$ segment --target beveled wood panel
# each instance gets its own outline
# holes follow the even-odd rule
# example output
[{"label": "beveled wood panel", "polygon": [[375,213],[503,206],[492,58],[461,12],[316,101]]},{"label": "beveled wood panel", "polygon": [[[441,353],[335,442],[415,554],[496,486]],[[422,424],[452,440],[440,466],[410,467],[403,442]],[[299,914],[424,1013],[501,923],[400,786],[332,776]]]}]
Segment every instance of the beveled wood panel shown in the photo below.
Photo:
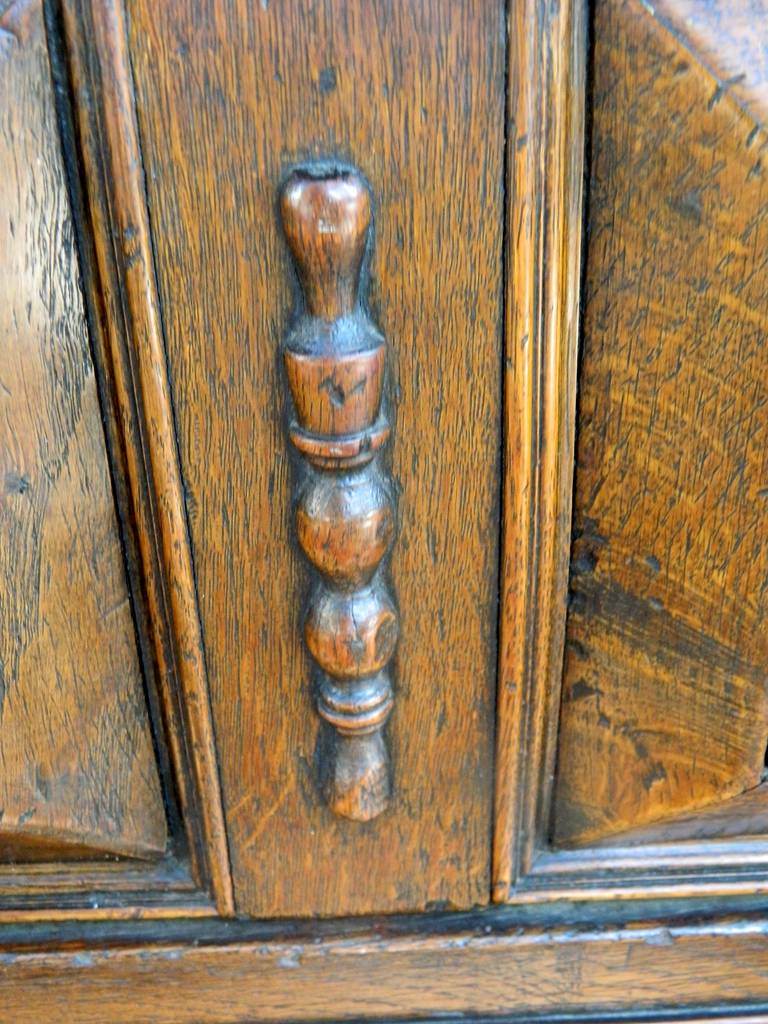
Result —
[{"label": "beveled wood panel", "polygon": [[166,824],[139,664],[79,282],[78,260],[59,142],[40,0],[17,0],[0,15],[0,369],[0,806],[0,859],[30,861],[119,854],[154,858],[165,851]]},{"label": "beveled wood panel", "polygon": [[765,542],[768,476],[768,180],[764,171],[767,134],[743,107],[643,4],[632,0],[600,0],[596,7],[589,224],[569,608],[554,828],[558,844],[593,840],[721,802],[757,785],[763,771],[767,737],[768,601],[768,546]]},{"label": "beveled wood panel", "polygon": [[[132,57],[158,270],[238,909],[253,914],[339,913],[424,907],[434,901],[463,906],[488,900],[496,624],[504,107],[504,12],[502,3],[255,4],[182,1],[166,6],[135,0],[129,4]],[[290,264],[275,215],[278,184],[293,163],[315,158],[339,158],[361,168],[377,198],[370,304],[391,346],[394,478],[399,488],[399,532],[391,568],[401,616],[396,705],[387,734],[395,770],[391,808],[370,824],[341,821],[325,807],[315,785],[316,720],[305,684],[310,668],[301,643],[301,611],[293,596],[303,591],[305,569],[291,545],[290,464],[285,444],[278,348],[291,309]]]},{"label": "beveled wood panel", "polygon": [[164,729],[157,746],[168,774],[176,856],[188,857],[192,881],[212,894],[219,914],[233,913],[232,892],[205,664],[150,237],[145,181],[139,142],[123,0],[64,0],[58,12],[49,9],[47,22],[63,111],[70,115],[64,132],[83,175],[73,178],[75,198],[84,226],[82,233],[84,283],[97,366],[105,378],[105,424],[108,429],[126,527],[125,537],[138,599],[135,603],[146,669],[152,676],[148,689]]}]

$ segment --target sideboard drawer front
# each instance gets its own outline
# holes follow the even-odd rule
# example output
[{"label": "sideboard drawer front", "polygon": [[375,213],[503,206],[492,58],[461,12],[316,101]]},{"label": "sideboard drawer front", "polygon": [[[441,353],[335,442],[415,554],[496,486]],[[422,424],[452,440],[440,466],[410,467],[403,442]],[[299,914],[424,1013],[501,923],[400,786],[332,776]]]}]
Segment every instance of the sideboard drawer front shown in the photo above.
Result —
[{"label": "sideboard drawer front", "polygon": [[[257,915],[336,914],[486,903],[489,891],[498,538],[505,46],[503,3],[237,4],[186,1],[164,6],[136,0],[129,5],[134,72],[159,279],[238,910]],[[312,665],[301,642],[308,567],[295,542],[291,492],[296,472],[289,451],[280,343],[291,323],[293,272],[277,209],[279,186],[293,166],[321,159],[357,166],[371,185],[375,228],[369,292],[373,319],[386,339],[392,433],[385,454],[397,497],[398,519],[391,559],[392,593],[397,595],[401,631],[391,669],[396,701],[386,732],[393,767],[391,805],[371,822],[347,821],[327,808],[317,780],[318,722],[311,689]]]}]

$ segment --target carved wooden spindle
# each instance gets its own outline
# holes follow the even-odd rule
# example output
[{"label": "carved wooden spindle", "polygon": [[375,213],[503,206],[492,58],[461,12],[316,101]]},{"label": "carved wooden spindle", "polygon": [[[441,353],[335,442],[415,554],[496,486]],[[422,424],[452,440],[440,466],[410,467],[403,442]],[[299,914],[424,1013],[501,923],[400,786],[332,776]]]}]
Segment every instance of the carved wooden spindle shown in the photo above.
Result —
[{"label": "carved wooden spindle", "polygon": [[299,543],[316,573],[305,620],[305,639],[314,662],[318,714],[331,726],[320,761],[321,781],[327,802],[336,813],[357,820],[369,820],[384,810],[390,795],[389,759],[382,730],[392,708],[393,698],[389,668],[398,638],[398,613],[387,583],[384,560],[393,539],[395,515],[390,483],[378,457],[390,434],[383,401],[386,355],[385,341],[370,319],[361,300],[361,272],[371,227],[370,195],[364,181],[353,171],[295,171],[282,189],[280,206],[285,235],[295,264],[305,304],[284,342],[283,355],[293,406],[289,435],[304,460],[296,498],[296,524]]}]

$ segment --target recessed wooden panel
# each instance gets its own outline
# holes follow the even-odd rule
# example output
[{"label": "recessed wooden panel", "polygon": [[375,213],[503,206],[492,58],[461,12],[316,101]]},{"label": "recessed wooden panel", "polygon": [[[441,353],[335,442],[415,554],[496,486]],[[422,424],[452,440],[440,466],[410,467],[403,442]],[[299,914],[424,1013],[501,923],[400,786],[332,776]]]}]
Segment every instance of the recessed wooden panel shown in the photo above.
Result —
[{"label": "recessed wooden panel", "polygon": [[155,856],[165,851],[166,826],[139,664],[111,488],[92,361],[85,327],[73,230],[58,138],[41,5],[37,0],[21,0],[7,8],[0,18],[0,292],[0,809],[0,859],[37,860],[112,854]]},{"label": "recessed wooden panel", "polygon": [[[497,568],[503,138],[504,134],[504,13],[502,3],[247,3],[182,2],[164,6],[136,0],[130,4],[131,43],[160,287],[213,705],[238,909],[261,914],[339,913],[422,907],[435,901],[464,906],[488,900]],[[317,791],[314,761],[317,732],[300,624],[305,572],[291,533],[290,466],[277,350],[292,309],[291,269],[275,210],[278,184],[292,162],[325,156],[355,163],[368,178],[377,201],[370,304],[390,346],[392,374],[392,469],[399,491],[399,538],[391,566],[401,614],[401,637],[394,666],[396,708],[388,731],[394,774],[391,808],[368,825],[334,818]]]},{"label": "recessed wooden panel", "polygon": [[768,491],[768,178],[764,169],[768,142],[763,129],[680,41],[635,0],[600,0],[595,12],[592,146],[583,353],[581,369],[571,582],[554,829],[559,844],[587,841],[721,802],[758,784],[763,770],[768,716],[768,545],[765,540]]}]

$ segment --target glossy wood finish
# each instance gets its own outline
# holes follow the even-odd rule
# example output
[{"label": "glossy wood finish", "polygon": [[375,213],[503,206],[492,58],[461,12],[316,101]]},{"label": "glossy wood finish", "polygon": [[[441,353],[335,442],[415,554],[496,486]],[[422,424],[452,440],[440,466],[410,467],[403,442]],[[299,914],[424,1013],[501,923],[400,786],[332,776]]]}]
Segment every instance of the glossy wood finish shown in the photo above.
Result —
[{"label": "glossy wood finish", "polygon": [[[95,347],[103,366],[115,455],[126,483],[126,501],[135,544],[140,610],[147,610],[144,625],[163,716],[175,791],[181,806],[184,857],[189,856],[194,882],[211,893],[220,914],[232,913],[232,891],[195,587],[176,447],[174,423],[150,241],[144,176],[140,153],[122,0],[67,0],[62,5],[61,45],[65,48],[76,133],[74,158],[82,163],[81,199],[83,224],[81,243],[87,254],[85,280]],[[199,910],[200,892],[188,897]]]},{"label": "glossy wood finish", "polygon": [[0,861],[30,861],[122,855],[155,858],[165,853],[166,823],[149,723],[105,449],[93,364],[87,337],[72,220],[58,137],[41,2],[17,0],[0,15],[0,250],[4,267],[0,279],[0,660]]},{"label": "glossy wood finish", "polygon": [[315,664],[313,677],[318,713],[328,727],[318,739],[318,777],[328,805],[337,815],[366,822],[384,812],[391,797],[391,768],[383,730],[394,704],[390,665],[398,638],[398,615],[384,562],[393,538],[395,513],[391,483],[379,457],[390,433],[385,401],[386,345],[365,308],[367,282],[361,283],[364,256],[370,259],[371,205],[369,190],[357,171],[312,164],[294,171],[281,188],[280,205],[283,227],[301,284],[298,311],[283,345],[283,359],[292,400],[289,428],[291,442],[304,459],[296,474],[296,517],[298,542],[316,572],[305,613],[304,637]]},{"label": "glossy wood finish", "polygon": [[764,341],[768,327],[768,188],[762,166],[768,141],[762,128],[652,14],[636,0],[604,0],[596,7],[594,112],[585,311],[570,599],[554,828],[560,845],[589,841],[717,803],[758,785],[765,762],[768,704],[765,681],[768,664],[765,520],[768,471],[768,355]]},{"label": "glossy wood finish", "polygon": [[[250,914],[327,914],[482,903],[488,899],[495,675],[504,105],[504,23],[501,3],[393,2],[361,6],[328,0],[310,9],[287,3],[221,5],[182,0],[170,6],[131,0],[130,40],[157,265],[223,786],[237,907]],[[292,552],[288,457],[284,437],[278,350],[291,306],[289,261],[275,214],[275,191],[292,164],[328,157],[358,165],[373,187],[377,237],[371,269],[371,308],[391,346],[393,412],[398,432],[391,449],[401,520],[391,566],[403,624],[396,662],[398,701],[390,726],[395,798],[387,811],[368,825],[344,821],[328,811],[316,786],[313,764],[318,722],[302,680],[309,678],[295,594],[304,588],[302,559]]]},{"label": "glossy wood finish", "polygon": [[495,826],[493,846],[493,898],[504,902],[532,864],[536,847],[546,842],[562,660],[570,529],[582,207],[586,5],[580,0],[543,3],[533,0],[510,5],[509,14],[509,74],[507,158],[507,294],[505,327],[503,537],[497,716]]}]

